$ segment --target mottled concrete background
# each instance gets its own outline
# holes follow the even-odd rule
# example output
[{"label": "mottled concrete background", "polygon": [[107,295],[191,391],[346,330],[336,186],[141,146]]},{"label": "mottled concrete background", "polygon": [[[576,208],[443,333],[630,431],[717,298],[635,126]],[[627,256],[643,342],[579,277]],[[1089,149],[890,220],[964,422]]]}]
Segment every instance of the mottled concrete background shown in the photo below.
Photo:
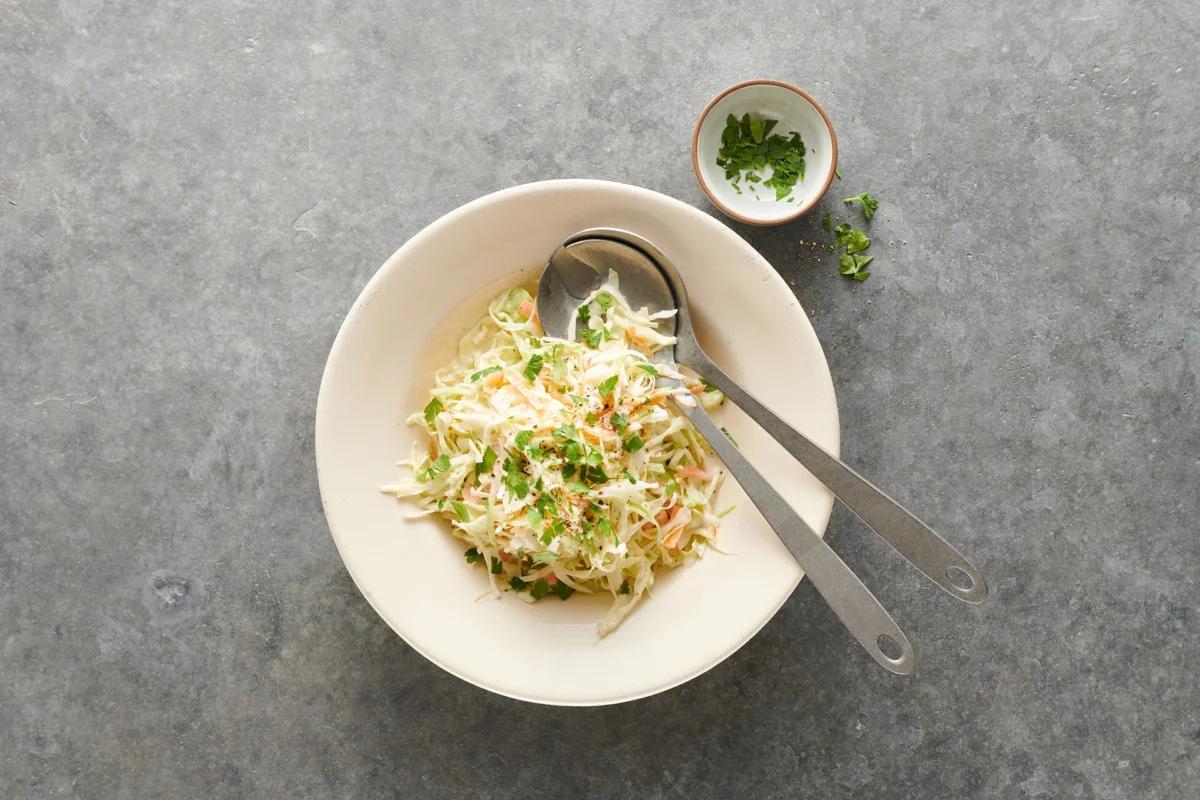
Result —
[{"label": "mottled concrete background", "polygon": [[[1196,5],[1192,2],[832,3],[619,2],[528,5],[474,2],[0,0],[0,796],[7,798],[432,797],[1192,798],[1200,791],[1198,309],[1200,304]],[[321,514],[313,465],[312,417],[323,362],[342,317],[375,268],[415,231],[457,205],[498,188],[553,177],[602,177],[651,187],[709,210],[690,173],[689,130],[703,102],[726,84],[759,74],[795,81],[824,101],[842,138],[840,195],[867,189],[881,196],[872,279],[855,285],[799,244],[818,233],[815,217],[772,231],[735,226],[779,269],[813,316],[839,391],[846,458],[910,503],[980,562],[996,590],[989,604],[971,609],[939,593],[840,510],[829,536],[893,611],[919,648],[919,673],[897,680],[861,654],[806,583],[754,642],[712,672],[667,694],[620,707],[565,711],[494,697],[441,672],[395,637],[359,596],[338,559]]]}]

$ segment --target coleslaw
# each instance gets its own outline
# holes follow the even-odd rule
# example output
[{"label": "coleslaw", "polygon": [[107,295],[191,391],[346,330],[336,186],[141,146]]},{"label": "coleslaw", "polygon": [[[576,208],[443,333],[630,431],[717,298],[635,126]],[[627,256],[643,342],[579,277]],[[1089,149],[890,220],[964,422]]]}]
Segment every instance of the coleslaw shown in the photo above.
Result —
[{"label": "coleslaw", "polygon": [[407,420],[428,434],[427,450],[402,463],[407,479],[382,491],[417,502],[423,514],[439,514],[449,520],[453,534],[469,545],[464,558],[485,568],[493,591],[512,591],[531,603],[552,594],[565,601],[576,592],[611,595],[612,607],[596,629],[601,637],[613,631],[652,587],[657,569],[675,567],[701,556],[715,541],[721,516],[712,505],[725,475],[721,468],[707,464],[710,450],[670,400],[674,392],[712,408],[724,400],[716,389],[649,360],[655,352],[675,340],[659,331],[659,322],[675,313],[631,309],[613,273],[580,307],[568,341],[542,335],[532,294],[520,286],[492,300],[487,314],[459,343],[457,360],[437,372],[428,405]]}]

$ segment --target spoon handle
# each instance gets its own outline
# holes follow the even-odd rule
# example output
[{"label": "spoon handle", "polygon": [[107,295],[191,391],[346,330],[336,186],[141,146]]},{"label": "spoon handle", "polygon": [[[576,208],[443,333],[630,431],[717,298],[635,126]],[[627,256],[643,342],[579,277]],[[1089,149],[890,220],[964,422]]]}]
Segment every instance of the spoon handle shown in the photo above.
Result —
[{"label": "spoon handle", "polygon": [[732,401],[760,425],[881,538],[940,587],[958,599],[973,603],[980,603],[988,594],[987,584],[981,572],[950,544],[898,503],[778,416],[744,389],[706,356],[700,357],[694,351],[686,364],[721,390]]},{"label": "spoon handle", "polygon": [[[850,632],[881,666],[894,673],[905,675],[912,672],[915,660],[912,646],[897,624],[870,591],[824,540],[817,535],[717,427],[705,411],[688,396],[682,401],[676,399],[676,406],[713,448],[733,476],[796,559],[815,587]],[[891,649],[891,655],[884,652],[884,647]]]}]

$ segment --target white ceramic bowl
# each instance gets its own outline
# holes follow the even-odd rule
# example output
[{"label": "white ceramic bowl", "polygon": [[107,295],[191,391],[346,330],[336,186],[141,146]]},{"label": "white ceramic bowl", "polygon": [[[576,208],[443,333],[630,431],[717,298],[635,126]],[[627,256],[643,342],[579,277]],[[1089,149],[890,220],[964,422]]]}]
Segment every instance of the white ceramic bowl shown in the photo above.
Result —
[{"label": "white ceramic bowl", "polygon": [[[784,82],[762,79],[743,82],[727,88],[710,101],[699,117],[692,137],[692,156],[694,169],[701,187],[714,205],[729,216],[743,222],[761,225],[781,224],[796,219],[815,207],[827,190],[834,176],[837,164],[837,142],[831,121],[822,107],[807,92]],[[778,120],[773,132],[786,136],[793,131],[799,132],[806,147],[805,176],[793,189],[791,201],[775,199],[774,190],[759,188],[756,196],[743,181],[743,192],[739,195],[716,162],[727,118],[731,114],[740,119],[745,114]]]},{"label": "white ceramic bowl", "polygon": [[[434,366],[451,357],[460,334],[485,313],[487,300],[498,291],[539,274],[554,246],[579,229],[603,225],[633,230],[654,242],[676,263],[689,288],[700,337],[717,361],[783,416],[835,454],[839,446],[836,402],[824,355],[803,310],[781,278],[757,252],[718,221],[681,202],[644,189],[601,181],[563,180],[524,185],[489,195],[451,212],[417,234],[387,260],[356,301],[336,338],[323,376],[316,413],[316,460],[324,509],[338,550],[359,589],[384,620],[414,648],[451,673],[489,690],[520,699],[570,706],[614,703],[652,694],[690,679],[728,657],[770,619],[802,577],[798,566],[736,485],[728,482],[721,502],[738,504],[720,529],[719,544],[729,555],[710,551],[697,565],[662,573],[652,592],[615,632],[599,641],[594,631],[608,601],[578,594],[565,602],[551,597],[531,606],[512,595],[479,598],[488,586],[482,570],[464,563],[464,547],[437,518],[406,519],[415,507],[379,493],[378,486],[395,481],[416,437],[402,419],[425,404]],[[744,449],[816,531],[824,531],[831,509],[832,495],[735,408],[717,412]]]}]

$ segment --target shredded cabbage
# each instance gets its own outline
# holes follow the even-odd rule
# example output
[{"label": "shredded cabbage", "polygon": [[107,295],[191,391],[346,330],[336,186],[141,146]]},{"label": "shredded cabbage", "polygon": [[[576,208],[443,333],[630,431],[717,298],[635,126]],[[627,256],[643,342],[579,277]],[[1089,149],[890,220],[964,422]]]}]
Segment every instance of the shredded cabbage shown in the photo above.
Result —
[{"label": "shredded cabbage", "polygon": [[543,337],[531,294],[522,287],[505,292],[490,304],[488,314],[460,341],[457,360],[436,373],[429,404],[407,420],[429,434],[427,451],[403,462],[408,479],[383,491],[417,501],[423,513],[439,513],[449,520],[454,534],[469,544],[466,559],[484,565],[493,590],[514,591],[531,603],[551,593],[564,600],[576,592],[612,595],[612,608],[597,627],[600,637],[614,630],[653,585],[655,568],[674,567],[700,556],[715,540],[720,518],[711,505],[725,475],[719,467],[706,465],[707,446],[671,403],[671,394],[682,391],[710,408],[724,400],[716,389],[649,361],[647,357],[675,340],[658,330],[658,321],[675,313],[630,309],[614,275],[580,307],[577,321],[583,342]]}]

